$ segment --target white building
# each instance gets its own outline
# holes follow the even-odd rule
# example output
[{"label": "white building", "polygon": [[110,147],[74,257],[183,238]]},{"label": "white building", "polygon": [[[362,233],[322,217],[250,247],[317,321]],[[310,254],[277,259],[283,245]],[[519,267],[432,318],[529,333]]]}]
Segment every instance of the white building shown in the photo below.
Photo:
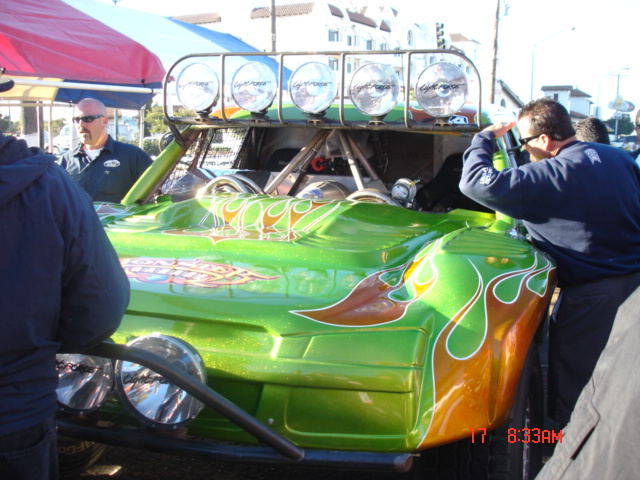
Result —
[{"label": "white building", "polygon": [[[437,18],[416,18],[412,10],[402,11],[389,6],[366,6],[344,8],[327,1],[293,3],[275,6],[275,49],[282,52],[325,51],[346,52],[362,50],[381,51],[424,49],[435,49],[437,45],[436,28]],[[179,20],[231,34],[258,49],[267,52],[272,51],[272,24],[270,2],[266,0],[264,6],[255,7],[247,2],[237,2],[219,6],[217,12],[172,17]],[[480,43],[460,33],[447,34],[445,25],[445,49],[462,52],[476,65],[484,82],[485,95],[489,89],[490,75],[480,64],[483,51]],[[392,65],[404,84],[405,73],[399,58],[390,53],[375,59],[368,57],[367,62],[379,61]],[[439,55],[432,55],[427,58],[413,57],[412,71],[416,76],[427,66],[440,60]],[[518,97],[497,85],[495,103],[508,105],[514,108],[512,97]],[[346,79],[363,64],[364,60],[358,56],[347,56],[345,68]],[[477,86],[473,84],[474,76],[470,68],[459,63],[469,78],[471,92],[477,92]],[[327,59],[329,66],[339,74],[340,54]],[[285,64],[293,70],[303,61],[291,58]],[[472,93],[468,99],[475,102],[478,94]],[[488,104],[488,97],[484,96],[482,101]]]},{"label": "white building", "polygon": [[[303,52],[328,51],[345,52],[362,50],[377,51],[390,51],[400,49],[422,49],[433,48],[435,44],[435,21],[431,33],[425,23],[418,23],[409,13],[404,14],[391,7],[360,7],[356,9],[342,8],[325,1],[276,5],[275,46],[277,51],[292,52]],[[181,16],[173,18],[231,34],[260,50],[267,52],[272,51],[273,44],[271,10],[269,6],[253,7],[240,2],[228,7],[221,7],[217,13]],[[362,58],[348,56],[345,67],[347,75],[358,69],[362,63]],[[386,63],[393,65],[399,75],[403,74],[402,66],[392,54],[384,55]],[[338,72],[340,55],[328,59],[329,66]],[[287,66],[294,70],[301,63],[290,57]]]},{"label": "white building", "polygon": [[520,110],[524,105],[524,103],[506,83],[499,79],[496,86],[495,95],[499,105],[510,112],[517,116]]},{"label": "white building", "polygon": [[564,86],[542,86],[543,95],[558,102],[564,106],[570,114],[573,121],[577,121],[585,118],[589,116],[593,102],[589,100],[592,96],[571,86],[562,85]]}]

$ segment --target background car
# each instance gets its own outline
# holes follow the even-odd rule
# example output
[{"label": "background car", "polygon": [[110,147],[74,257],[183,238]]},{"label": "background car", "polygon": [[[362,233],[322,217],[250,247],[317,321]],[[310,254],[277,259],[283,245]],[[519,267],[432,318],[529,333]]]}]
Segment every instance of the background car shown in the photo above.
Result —
[{"label": "background car", "polygon": [[612,145],[622,149],[629,152],[640,148],[640,144],[638,143],[638,139],[636,135],[630,135],[628,136],[621,136],[612,142]]},{"label": "background car", "polygon": [[72,127],[69,125],[64,125],[60,131],[58,135],[53,138],[53,154],[59,155],[64,153],[70,149],[71,143]]}]

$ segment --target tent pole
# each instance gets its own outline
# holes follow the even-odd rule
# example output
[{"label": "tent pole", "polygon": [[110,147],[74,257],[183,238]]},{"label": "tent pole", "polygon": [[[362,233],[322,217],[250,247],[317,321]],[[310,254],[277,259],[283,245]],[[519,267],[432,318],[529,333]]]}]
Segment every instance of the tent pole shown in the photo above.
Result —
[{"label": "tent pole", "polygon": [[49,153],[53,153],[53,105],[51,102],[49,105],[48,120],[49,124],[48,125],[48,134],[49,132],[48,141],[48,148]]},{"label": "tent pole", "polygon": [[142,150],[144,146],[144,135],[145,117],[146,105],[140,109],[139,114],[139,146]]}]

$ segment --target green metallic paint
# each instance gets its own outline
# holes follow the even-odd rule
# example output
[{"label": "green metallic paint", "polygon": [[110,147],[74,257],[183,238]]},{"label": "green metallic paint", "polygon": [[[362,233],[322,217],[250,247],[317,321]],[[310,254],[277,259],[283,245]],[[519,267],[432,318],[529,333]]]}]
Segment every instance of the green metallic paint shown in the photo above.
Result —
[{"label": "green metallic paint", "polygon": [[[475,296],[480,278],[488,280],[505,271],[524,270],[534,263],[535,254],[529,244],[494,231],[499,224],[492,215],[461,211],[446,215],[420,213],[385,205],[338,201],[323,202],[245,194],[222,194],[207,198],[129,207],[102,205],[98,210],[109,236],[121,258],[178,263],[183,260],[198,260],[214,267],[218,263],[265,277],[238,284],[222,282],[212,288],[177,282],[175,271],[160,282],[132,278],[131,305],[114,339],[119,342],[157,331],[185,339],[203,355],[212,387],[297,444],[306,447],[383,451],[411,451],[420,447],[431,426],[436,398],[434,354],[435,340],[461,306]],[[465,357],[477,351],[487,331],[482,304],[475,304],[446,341],[453,357]],[[189,428],[193,433],[219,439],[251,441],[248,435],[212,413],[202,415]],[[344,301],[352,302],[344,308],[365,308],[372,325],[332,324],[315,320],[308,312],[334,307]],[[380,301],[348,299],[368,279],[377,279],[388,295]],[[500,296],[512,299],[521,280],[515,277],[499,285]],[[377,324],[375,318],[391,306],[403,305],[394,319]],[[547,285],[547,276],[541,272],[529,286],[542,293]],[[502,251],[502,257],[492,261],[494,251]]]}]

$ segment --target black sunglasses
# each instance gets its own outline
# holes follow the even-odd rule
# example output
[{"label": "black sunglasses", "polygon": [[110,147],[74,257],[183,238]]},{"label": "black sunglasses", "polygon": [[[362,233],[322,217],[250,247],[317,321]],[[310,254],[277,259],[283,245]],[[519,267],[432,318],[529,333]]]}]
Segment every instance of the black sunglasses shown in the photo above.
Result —
[{"label": "black sunglasses", "polygon": [[92,122],[98,118],[104,117],[106,115],[86,115],[84,116],[78,117],[74,117],[72,118],[73,122],[77,124],[81,121],[85,123],[90,123]]},{"label": "black sunglasses", "polygon": [[515,152],[521,150],[524,146],[524,145],[533,140],[540,137],[542,134],[532,136],[523,138],[519,136],[518,140],[520,144],[514,147],[507,149],[507,152],[512,153],[510,152]]},{"label": "black sunglasses", "polygon": [[529,142],[540,137],[543,134],[538,134],[533,136],[525,137],[526,138],[519,137],[518,141],[519,141],[521,147],[528,143]]}]

